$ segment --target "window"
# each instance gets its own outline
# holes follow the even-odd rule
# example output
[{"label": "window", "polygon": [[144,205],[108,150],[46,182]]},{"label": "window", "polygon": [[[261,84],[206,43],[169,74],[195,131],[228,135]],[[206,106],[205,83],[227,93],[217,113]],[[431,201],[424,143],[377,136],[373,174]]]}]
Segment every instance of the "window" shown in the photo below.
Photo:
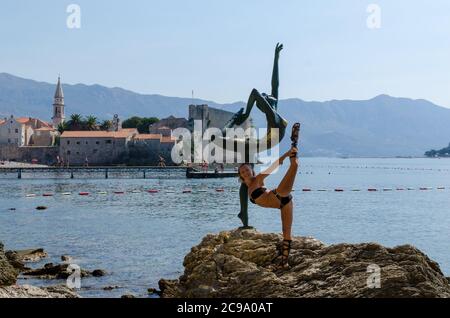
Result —
[{"label": "window", "polygon": [[75,153],[78,155],[81,153],[77,152]]},{"label": "window", "polygon": [[112,140],[106,140],[106,144],[111,144],[112,142]]},{"label": "window", "polygon": [[77,141],[76,144],[79,145],[80,145],[80,141]]},{"label": "window", "polygon": [[67,140],[67,145],[71,144],[70,143],[70,140]]},{"label": "window", "polygon": [[71,153],[71,151],[67,151],[67,155],[70,155]]},{"label": "window", "polygon": [[8,143],[11,143],[11,141],[8,137]]},{"label": "window", "polygon": [[19,132],[19,131],[16,127],[15,132],[17,135]]},{"label": "window", "polygon": [[99,145],[101,143],[98,141],[96,141],[96,144]]}]

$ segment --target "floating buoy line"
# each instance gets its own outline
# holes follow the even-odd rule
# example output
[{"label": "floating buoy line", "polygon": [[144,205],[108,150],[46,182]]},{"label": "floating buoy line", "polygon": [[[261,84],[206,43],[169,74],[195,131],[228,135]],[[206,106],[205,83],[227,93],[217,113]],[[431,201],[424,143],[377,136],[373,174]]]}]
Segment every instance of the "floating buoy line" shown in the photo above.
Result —
[{"label": "floating buoy line", "polygon": [[[33,193],[25,194],[25,198],[35,198],[40,196],[45,197],[53,197],[57,195],[66,196],[71,196],[75,194],[81,196],[104,195],[115,195],[138,194],[148,193],[154,195],[160,195],[161,193],[168,194],[189,194],[212,193],[236,193],[240,191],[238,189],[212,188],[207,189],[203,188],[199,189],[185,188],[180,190],[167,189],[163,190],[158,189],[138,190],[131,190],[127,191],[123,190],[90,192],[82,191],[74,193],[68,192],[62,192],[58,193],[46,192],[41,194]],[[307,187],[301,189],[300,191],[305,193],[316,192],[335,192],[339,193],[346,192],[405,192],[416,191],[427,192],[435,190],[436,191],[442,191],[450,189],[450,187],[439,186],[437,187],[426,187],[423,186],[419,187],[398,187],[392,188],[388,187],[372,188],[339,188],[341,187],[325,189],[327,188],[319,188],[315,189]],[[295,188],[292,192],[296,192]]]}]

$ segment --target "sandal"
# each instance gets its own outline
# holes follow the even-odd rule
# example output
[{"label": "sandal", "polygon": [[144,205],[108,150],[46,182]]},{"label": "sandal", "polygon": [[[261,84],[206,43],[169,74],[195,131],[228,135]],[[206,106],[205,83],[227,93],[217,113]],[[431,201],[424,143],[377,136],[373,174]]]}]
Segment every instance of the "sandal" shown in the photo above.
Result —
[{"label": "sandal", "polygon": [[291,136],[292,146],[293,147],[297,147],[299,138],[300,127],[301,127],[300,123],[295,123],[292,128]]},{"label": "sandal", "polygon": [[280,247],[279,248],[279,253],[277,257],[274,259],[281,257],[281,260],[277,267],[277,269],[288,269],[289,267],[288,260],[291,249],[291,246],[292,240],[283,240],[283,241]]}]

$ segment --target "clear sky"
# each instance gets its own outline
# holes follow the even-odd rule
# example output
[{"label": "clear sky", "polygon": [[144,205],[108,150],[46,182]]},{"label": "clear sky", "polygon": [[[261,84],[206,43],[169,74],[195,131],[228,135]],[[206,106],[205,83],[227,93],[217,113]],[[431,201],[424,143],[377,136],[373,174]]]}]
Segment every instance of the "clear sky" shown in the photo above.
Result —
[{"label": "clear sky", "polygon": [[[117,86],[143,93],[156,93],[171,96],[189,97],[193,88],[196,97],[222,102],[246,100],[253,86],[261,91],[269,91],[274,48],[277,41],[283,42],[285,47],[280,60],[280,98],[298,97],[307,100],[354,99],[367,99],[383,93],[397,96],[426,99],[450,108],[450,1],[446,0],[304,0],[221,0],[133,0],[123,1],[101,0],[1,0],[0,5],[0,71],[42,81],[55,82],[59,72],[66,83],[100,84],[111,87]],[[65,23],[69,14],[65,11],[71,2],[81,6],[81,29],[69,29]],[[381,9],[381,29],[370,29],[367,25],[367,6],[375,2]]]}]

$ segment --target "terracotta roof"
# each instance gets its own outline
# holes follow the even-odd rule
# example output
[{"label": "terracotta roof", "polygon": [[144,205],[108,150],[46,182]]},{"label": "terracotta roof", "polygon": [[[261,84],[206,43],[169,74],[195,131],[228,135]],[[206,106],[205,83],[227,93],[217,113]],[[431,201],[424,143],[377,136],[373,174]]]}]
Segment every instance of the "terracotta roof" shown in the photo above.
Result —
[{"label": "terracotta roof", "polygon": [[0,125],[6,122],[5,120],[0,120]]},{"label": "terracotta roof", "polygon": [[139,134],[135,136],[135,139],[140,140],[161,140],[162,136],[161,134]]},{"label": "terracotta roof", "polygon": [[54,131],[55,129],[51,127],[40,127],[42,128],[34,129],[36,131]]},{"label": "terracotta roof", "polygon": [[20,118],[15,118],[15,119],[18,123],[25,124],[32,120],[32,118],[30,117],[18,117]]},{"label": "terracotta roof", "polygon": [[161,143],[174,143],[176,142],[176,138],[175,137],[167,136],[163,136],[161,139]]},{"label": "terracotta roof", "polygon": [[62,135],[61,134],[61,138],[126,138],[132,135],[133,131],[125,131],[121,130],[121,131],[114,132],[116,131],[64,131]]}]

